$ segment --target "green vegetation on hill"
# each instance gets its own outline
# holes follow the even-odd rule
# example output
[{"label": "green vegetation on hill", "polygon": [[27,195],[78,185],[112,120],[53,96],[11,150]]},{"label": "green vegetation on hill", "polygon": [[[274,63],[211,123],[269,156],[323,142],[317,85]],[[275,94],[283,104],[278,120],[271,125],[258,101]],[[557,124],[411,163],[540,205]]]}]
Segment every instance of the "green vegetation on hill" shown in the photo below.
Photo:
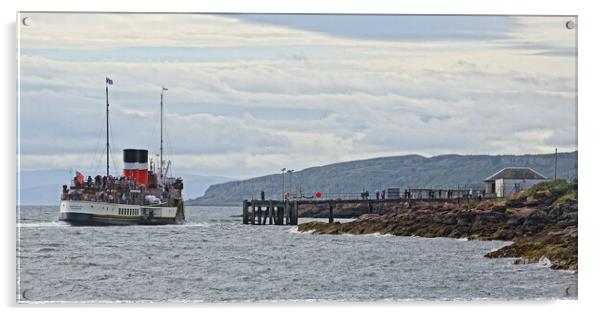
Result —
[{"label": "green vegetation on hill", "polygon": [[519,195],[527,198],[528,199],[534,199],[540,197],[549,197],[555,200],[568,200],[570,199],[575,200],[577,197],[577,193],[578,185],[576,177],[573,181],[568,181],[564,179],[560,179],[549,181],[540,182],[529,189],[523,192],[519,193]]}]

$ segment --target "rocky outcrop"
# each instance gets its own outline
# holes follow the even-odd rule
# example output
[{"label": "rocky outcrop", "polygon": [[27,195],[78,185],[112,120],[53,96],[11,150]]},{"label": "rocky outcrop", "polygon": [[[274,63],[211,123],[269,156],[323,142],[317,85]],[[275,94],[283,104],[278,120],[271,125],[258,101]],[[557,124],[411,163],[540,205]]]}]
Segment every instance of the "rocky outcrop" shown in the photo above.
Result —
[{"label": "rocky outcrop", "polygon": [[499,257],[521,257],[516,263],[549,260],[552,268],[577,270],[577,208],[576,184],[568,189],[558,191],[538,190],[539,186],[529,191],[504,200],[487,200],[475,205],[466,204],[430,203],[424,202],[413,205],[407,203],[391,204],[387,205],[381,214],[364,214],[354,221],[342,224],[338,223],[309,222],[299,225],[299,231],[312,231],[317,234],[367,234],[378,233],[402,236],[443,237],[491,240],[514,240],[513,244],[485,255],[490,258]]},{"label": "rocky outcrop", "polygon": [[507,257],[521,257],[514,262],[517,263],[527,263],[549,261],[551,268],[577,270],[577,254],[578,250],[577,233],[577,226],[569,226],[563,229],[550,229],[529,237],[523,237],[517,238],[513,244],[489,253],[485,256],[490,258]]}]

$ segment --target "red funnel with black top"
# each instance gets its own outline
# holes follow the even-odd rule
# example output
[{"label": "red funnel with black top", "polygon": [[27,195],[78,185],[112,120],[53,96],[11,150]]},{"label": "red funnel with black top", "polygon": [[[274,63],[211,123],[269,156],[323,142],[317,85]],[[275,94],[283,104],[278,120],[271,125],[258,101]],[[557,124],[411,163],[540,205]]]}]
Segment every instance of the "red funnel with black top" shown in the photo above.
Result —
[{"label": "red funnel with black top", "polygon": [[136,184],[143,185],[146,187],[148,186],[148,150],[132,149],[123,149],[123,160],[124,164],[123,175],[133,180]]}]

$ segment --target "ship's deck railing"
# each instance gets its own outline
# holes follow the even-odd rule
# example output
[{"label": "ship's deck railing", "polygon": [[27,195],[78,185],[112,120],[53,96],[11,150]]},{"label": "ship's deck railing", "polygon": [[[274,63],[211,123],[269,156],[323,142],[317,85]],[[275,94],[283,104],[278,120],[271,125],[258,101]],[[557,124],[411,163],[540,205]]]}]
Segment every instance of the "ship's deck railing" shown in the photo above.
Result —
[{"label": "ship's deck railing", "polygon": [[[149,192],[142,191],[133,193],[125,191],[121,191],[116,189],[104,189],[81,187],[80,188],[72,187],[70,191],[62,194],[60,199],[63,200],[97,202],[128,205],[154,206],[158,205],[177,206],[169,204],[176,204],[174,203],[170,203],[170,199],[163,199]],[[152,203],[144,198],[147,195],[152,195],[160,199],[160,203]],[[122,198],[125,193],[125,199]]]}]

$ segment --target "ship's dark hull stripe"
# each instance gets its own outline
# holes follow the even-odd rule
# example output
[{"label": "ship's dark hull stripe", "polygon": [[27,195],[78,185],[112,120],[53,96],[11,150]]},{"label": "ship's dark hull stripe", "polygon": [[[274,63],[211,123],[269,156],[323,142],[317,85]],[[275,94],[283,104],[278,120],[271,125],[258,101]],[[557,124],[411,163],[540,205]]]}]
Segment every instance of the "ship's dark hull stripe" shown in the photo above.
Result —
[{"label": "ship's dark hull stripe", "polygon": [[59,220],[64,221],[77,226],[99,226],[122,225],[157,225],[176,224],[175,219],[148,219],[146,220],[142,218],[118,218],[111,216],[101,216],[83,213],[67,212],[69,213],[60,213]]}]

